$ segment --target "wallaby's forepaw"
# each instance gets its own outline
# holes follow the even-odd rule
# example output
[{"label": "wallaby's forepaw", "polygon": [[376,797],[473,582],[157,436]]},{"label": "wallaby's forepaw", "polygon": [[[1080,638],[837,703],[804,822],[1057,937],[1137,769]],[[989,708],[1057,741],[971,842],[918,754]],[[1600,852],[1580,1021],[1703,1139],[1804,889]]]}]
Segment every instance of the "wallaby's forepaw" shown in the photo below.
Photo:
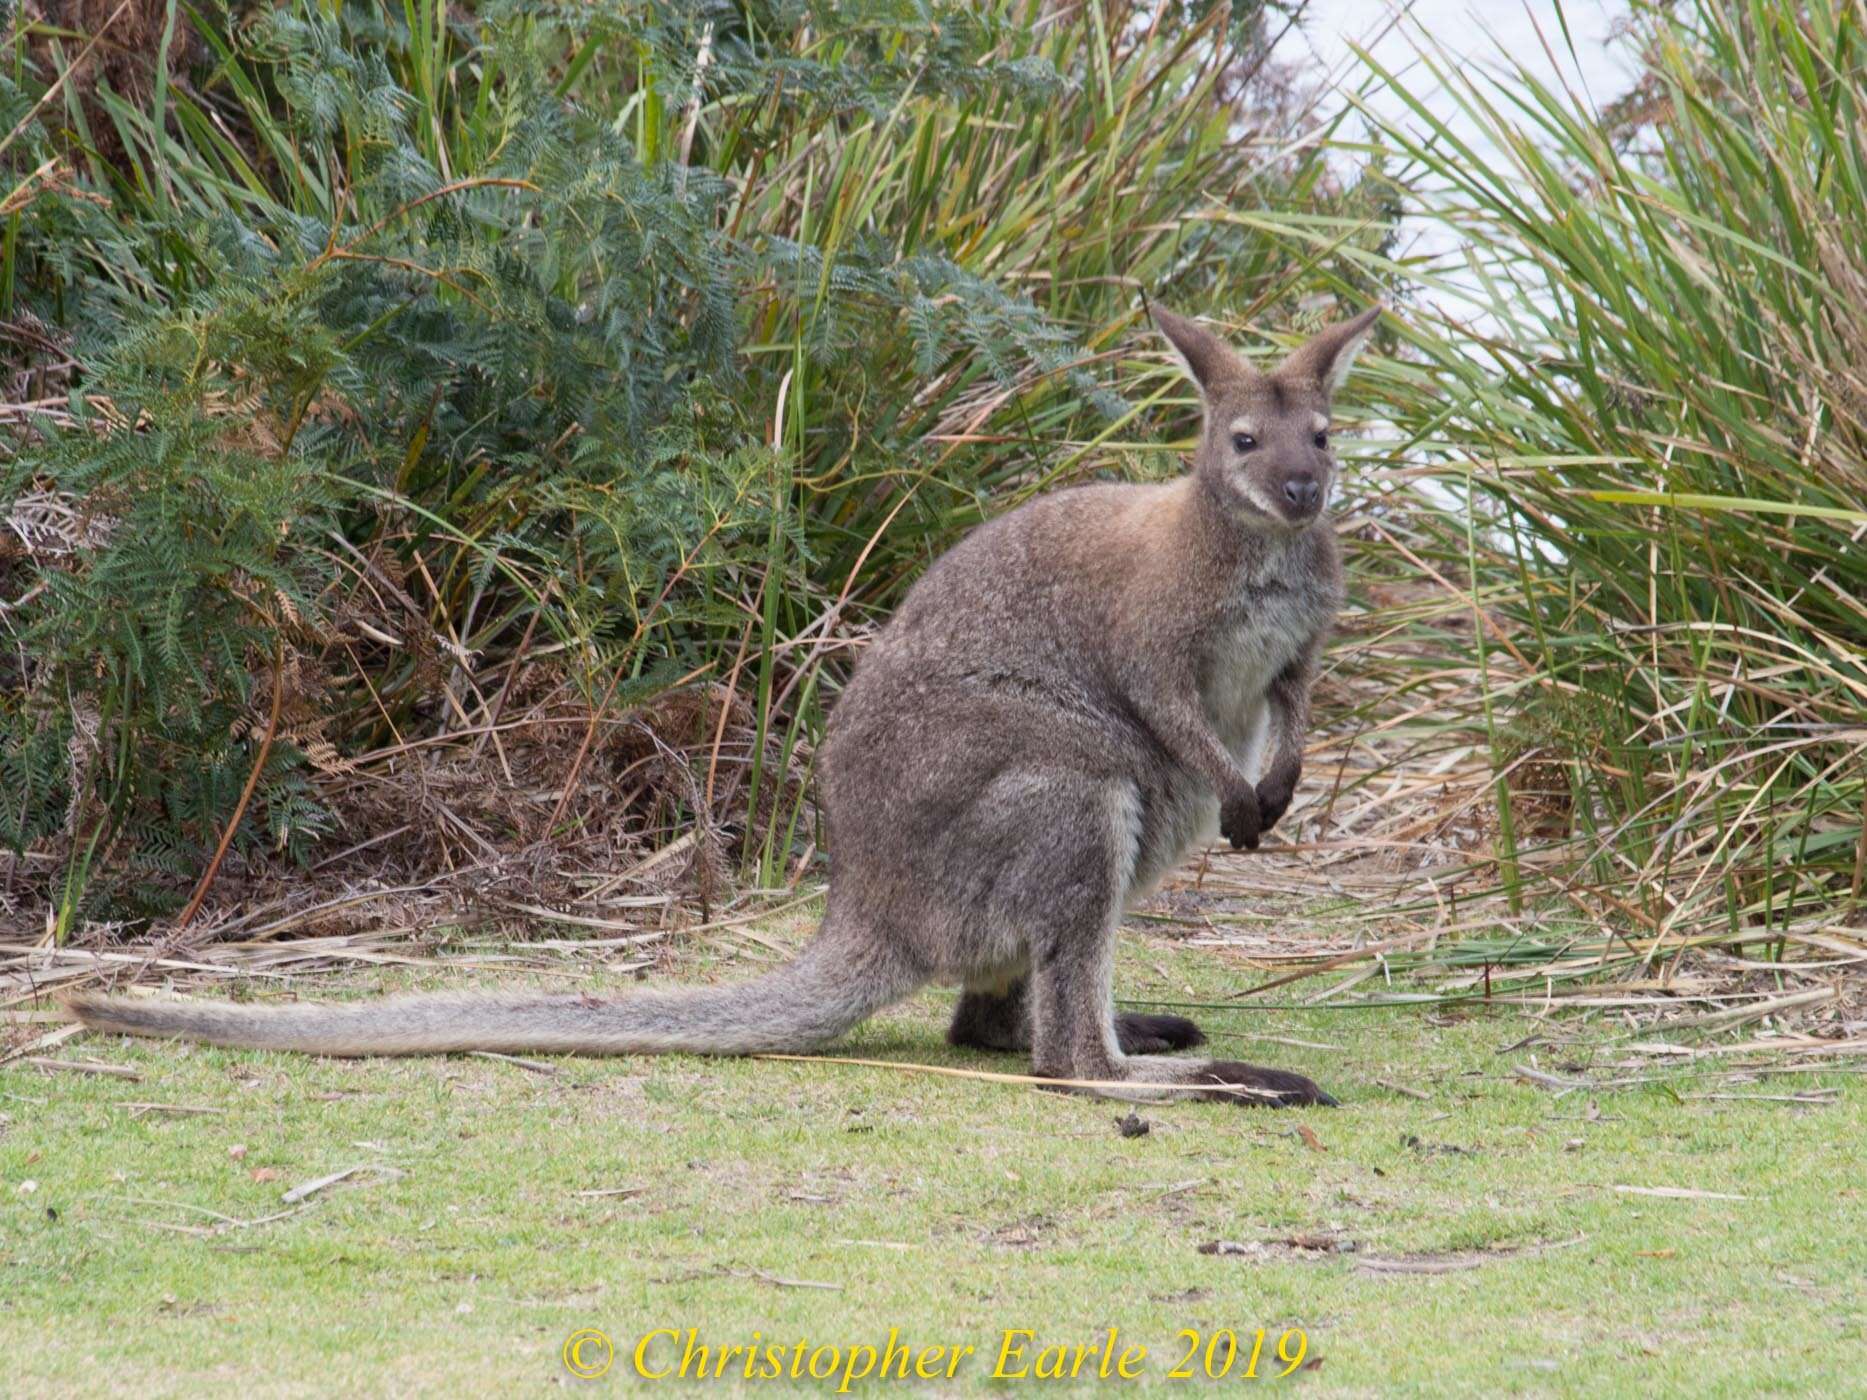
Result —
[{"label": "wallaby's forepaw", "polygon": [[1197,1096],[1203,1100],[1235,1102],[1242,1105],[1271,1107],[1336,1106],[1337,1101],[1312,1081],[1300,1074],[1233,1061],[1211,1061],[1191,1082],[1213,1084],[1214,1088]]},{"label": "wallaby's forepaw", "polygon": [[1301,773],[1301,762],[1279,762],[1256,787],[1259,815],[1259,833],[1268,833],[1288,811]]},{"label": "wallaby's forepaw", "polygon": [[1268,784],[1259,786],[1258,793],[1260,816],[1260,834],[1269,832],[1287,812],[1290,806],[1294,791],[1291,787],[1272,787]]},{"label": "wallaby's forepaw", "polygon": [[1223,804],[1220,815],[1220,830],[1233,849],[1257,850],[1263,825],[1257,794],[1252,787],[1244,787],[1238,795]]},{"label": "wallaby's forepaw", "polygon": [[1123,1053],[1129,1055],[1155,1054],[1191,1048],[1205,1043],[1206,1037],[1192,1020],[1174,1015],[1134,1013],[1117,1014],[1116,1027],[1119,1046]]}]

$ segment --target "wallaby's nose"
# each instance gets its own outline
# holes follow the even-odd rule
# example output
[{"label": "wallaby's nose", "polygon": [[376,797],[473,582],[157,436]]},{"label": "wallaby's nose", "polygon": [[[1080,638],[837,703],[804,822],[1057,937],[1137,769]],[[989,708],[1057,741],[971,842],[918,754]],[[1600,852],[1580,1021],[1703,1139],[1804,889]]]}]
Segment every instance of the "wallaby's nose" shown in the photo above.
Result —
[{"label": "wallaby's nose", "polygon": [[1321,487],[1313,476],[1298,475],[1290,478],[1284,484],[1284,496],[1294,510],[1303,514],[1313,513],[1319,508],[1321,499]]}]

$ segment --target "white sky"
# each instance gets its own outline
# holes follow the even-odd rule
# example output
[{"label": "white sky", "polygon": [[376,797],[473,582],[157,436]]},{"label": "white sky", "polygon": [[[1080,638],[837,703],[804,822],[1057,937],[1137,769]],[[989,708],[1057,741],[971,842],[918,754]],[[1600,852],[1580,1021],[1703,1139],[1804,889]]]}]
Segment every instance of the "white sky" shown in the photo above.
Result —
[{"label": "white sky", "polygon": [[[1349,45],[1368,48],[1377,62],[1413,87],[1423,75],[1416,53],[1422,36],[1484,70],[1502,73],[1508,60],[1522,64],[1548,83],[1559,79],[1587,104],[1600,109],[1624,93],[1636,72],[1623,45],[1610,42],[1612,25],[1629,8],[1622,0],[1493,0],[1311,0],[1300,28],[1284,36],[1277,56],[1287,62],[1317,64],[1346,87],[1367,79]],[[1401,255],[1453,252],[1452,234],[1442,226],[1411,219],[1403,227]],[[1446,99],[1434,111],[1482,155],[1494,150],[1466,121],[1455,103]],[[1367,93],[1368,104],[1384,116],[1417,128],[1417,117],[1390,91],[1381,88]],[[1427,298],[1463,321],[1476,313],[1462,298],[1441,292]],[[1346,139],[1360,139],[1361,120],[1351,116],[1340,131]],[[1575,53],[1571,57],[1557,10],[1565,14]],[[1415,92],[1432,106],[1432,94]]]},{"label": "white sky", "polygon": [[[1289,34],[1279,55],[1295,61],[1309,54],[1333,71],[1347,71],[1353,62],[1349,44],[1373,45],[1373,54],[1388,70],[1404,73],[1415,51],[1407,30],[1422,31],[1443,46],[1482,65],[1495,66],[1504,55],[1525,63],[1546,79],[1560,76],[1600,107],[1619,95],[1628,84],[1632,67],[1608,43],[1612,23],[1628,9],[1617,0],[1530,0],[1414,0],[1408,5],[1389,0],[1310,0],[1299,34]],[[1376,95],[1371,99],[1384,114],[1405,111],[1402,103]],[[1572,61],[1563,38],[1558,8],[1565,12],[1576,52]],[[1400,10],[1407,18],[1397,27],[1387,23]],[[1560,62],[1553,66],[1544,50],[1545,42]]]},{"label": "white sky", "polygon": [[[1622,45],[1610,42],[1612,25],[1629,7],[1621,0],[1504,0],[1310,0],[1301,28],[1286,35],[1276,53],[1284,62],[1319,65],[1337,82],[1355,86],[1368,77],[1349,45],[1367,48],[1378,63],[1408,85],[1456,134],[1484,157],[1494,152],[1450,99],[1421,90],[1417,52],[1423,38],[1480,68],[1501,75],[1513,61],[1548,83],[1560,79],[1585,103],[1598,111],[1626,92],[1637,70]],[[1399,256],[1434,255],[1442,275],[1455,285],[1466,280],[1457,258],[1458,242],[1449,227],[1424,218],[1403,220]],[[1453,320],[1485,331],[1492,320],[1479,304],[1447,289],[1422,292],[1422,300]],[[1365,99],[1382,117],[1417,130],[1417,117],[1390,92],[1374,90]],[[1419,487],[1452,509],[1458,500],[1431,481],[1421,481]],[[1362,139],[1362,119],[1350,115],[1338,133],[1350,141]],[[1566,16],[1573,57],[1557,14]],[[1391,22],[1398,11],[1406,16],[1398,25]],[[1379,437],[1378,425],[1362,425]],[[1344,463],[1355,474],[1360,462]]]}]

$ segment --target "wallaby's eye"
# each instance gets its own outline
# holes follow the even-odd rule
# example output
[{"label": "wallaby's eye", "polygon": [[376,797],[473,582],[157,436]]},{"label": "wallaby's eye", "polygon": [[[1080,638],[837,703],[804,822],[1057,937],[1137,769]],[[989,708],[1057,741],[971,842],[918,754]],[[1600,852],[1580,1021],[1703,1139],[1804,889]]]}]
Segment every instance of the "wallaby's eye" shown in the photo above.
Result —
[{"label": "wallaby's eye", "polygon": [[1327,450],[1328,445],[1328,433],[1325,429],[1316,432],[1313,439],[1316,447]]},{"label": "wallaby's eye", "polygon": [[1235,450],[1241,454],[1250,452],[1256,448],[1257,444],[1255,437],[1247,433],[1235,433],[1232,437],[1232,444]]}]

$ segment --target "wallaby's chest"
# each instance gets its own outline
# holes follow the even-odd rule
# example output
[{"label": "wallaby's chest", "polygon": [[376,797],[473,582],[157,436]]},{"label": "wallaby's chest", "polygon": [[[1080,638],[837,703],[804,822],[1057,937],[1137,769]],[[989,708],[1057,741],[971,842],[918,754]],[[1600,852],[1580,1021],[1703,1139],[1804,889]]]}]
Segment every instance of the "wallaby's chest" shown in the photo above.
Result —
[{"label": "wallaby's chest", "polygon": [[1202,660],[1199,689],[1209,717],[1229,744],[1245,738],[1268,686],[1330,622],[1330,602],[1300,583],[1287,583],[1277,578],[1247,577],[1221,602]]}]

